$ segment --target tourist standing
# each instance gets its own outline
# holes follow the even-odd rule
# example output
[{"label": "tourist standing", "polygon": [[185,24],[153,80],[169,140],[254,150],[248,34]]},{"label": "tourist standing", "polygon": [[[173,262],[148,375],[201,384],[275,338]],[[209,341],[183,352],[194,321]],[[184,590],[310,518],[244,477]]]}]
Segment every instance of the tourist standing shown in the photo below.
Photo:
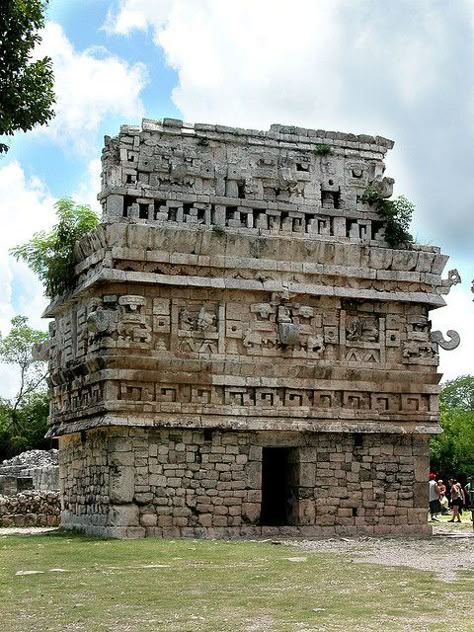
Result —
[{"label": "tourist standing", "polygon": [[439,498],[440,496],[440,490],[437,483],[435,474],[429,474],[429,507],[431,519],[433,521],[439,521],[439,518],[437,516],[441,511],[441,506]]},{"label": "tourist standing", "polygon": [[474,521],[474,475],[468,476],[468,482],[464,488],[466,505],[471,512],[471,520]]},{"label": "tourist standing", "polygon": [[448,513],[449,509],[449,501],[446,494],[446,490],[447,490],[446,486],[443,481],[444,480],[439,479],[437,483],[438,483],[439,493],[439,499],[441,507],[441,512],[444,514]]},{"label": "tourist standing", "polygon": [[474,507],[474,475],[468,477],[468,482],[465,487],[464,489],[466,497],[466,504],[470,507]]},{"label": "tourist standing", "polygon": [[463,493],[462,486],[458,483],[456,479],[452,478],[449,481],[451,496],[451,502],[453,513],[453,518],[448,522],[456,522],[461,523],[460,511],[462,510],[463,502]]}]

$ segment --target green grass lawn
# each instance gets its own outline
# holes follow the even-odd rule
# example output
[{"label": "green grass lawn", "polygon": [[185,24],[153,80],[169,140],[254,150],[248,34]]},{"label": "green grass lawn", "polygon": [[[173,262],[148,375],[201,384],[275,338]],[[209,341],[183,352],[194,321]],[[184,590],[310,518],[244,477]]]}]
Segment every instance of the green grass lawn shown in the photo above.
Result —
[{"label": "green grass lawn", "polygon": [[[472,611],[474,572],[466,569],[452,582],[439,581],[432,573],[374,565],[350,563],[340,554],[303,553],[295,548],[263,542],[238,542],[150,539],[127,541],[89,539],[84,537],[52,533],[40,536],[12,535],[0,537],[0,629],[10,632],[76,632],[175,631],[204,632],[348,630],[423,630],[433,631],[474,630]],[[43,571],[39,574],[17,575],[17,571]]]}]

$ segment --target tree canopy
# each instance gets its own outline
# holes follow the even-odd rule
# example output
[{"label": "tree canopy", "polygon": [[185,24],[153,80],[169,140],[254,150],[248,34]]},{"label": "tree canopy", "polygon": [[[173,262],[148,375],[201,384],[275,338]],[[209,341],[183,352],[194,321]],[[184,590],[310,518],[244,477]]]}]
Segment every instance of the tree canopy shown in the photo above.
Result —
[{"label": "tree canopy", "polygon": [[433,469],[444,477],[452,476],[463,479],[474,474],[474,375],[464,375],[447,382],[444,386],[440,396],[441,411],[440,420],[444,433],[432,439],[431,445]]},{"label": "tree canopy", "polygon": [[33,355],[33,345],[44,343],[48,337],[46,333],[29,327],[27,318],[23,316],[16,316],[11,321],[11,332],[5,336],[0,335],[0,362],[14,366],[18,372],[18,389],[15,395],[10,398],[0,396],[0,461],[26,449],[50,447],[50,443],[44,437],[47,427],[47,419],[49,406],[46,386],[47,364]]},{"label": "tree canopy", "polygon": [[[36,45],[42,41],[38,31],[44,27],[44,10],[48,0],[0,0],[0,136],[12,136],[17,130],[28,131],[38,124],[45,124],[55,115],[52,106],[56,100],[53,89],[54,81],[51,59],[46,56],[39,59],[33,59],[33,51]],[[0,141],[0,154],[8,151],[8,145]]]},{"label": "tree canopy", "polygon": [[461,410],[467,412],[474,411],[474,376],[468,375],[464,375],[445,383],[440,396],[441,405],[447,408]]},{"label": "tree canopy", "polygon": [[33,271],[39,276],[45,287],[46,294],[52,296],[66,292],[74,287],[75,281],[74,269],[76,264],[75,247],[78,240],[91,232],[97,225],[99,220],[95,212],[87,206],[74,203],[70,198],[59,199],[56,205],[57,224],[49,231],[42,231],[34,234],[30,241],[11,249],[11,253],[15,258],[24,260]]}]

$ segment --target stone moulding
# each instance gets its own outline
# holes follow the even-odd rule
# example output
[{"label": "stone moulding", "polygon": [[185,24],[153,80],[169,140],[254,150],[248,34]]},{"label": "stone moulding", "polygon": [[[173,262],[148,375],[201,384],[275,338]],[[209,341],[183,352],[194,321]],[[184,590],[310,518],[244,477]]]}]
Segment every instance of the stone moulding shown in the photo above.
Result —
[{"label": "stone moulding", "polygon": [[383,158],[394,143],[385,138],[276,125],[265,132],[166,120],[144,121],[141,127],[123,126],[117,137],[105,139],[101,194],[104,220],[94,233],[77,244],[76,289],[67,296],[54,298],[44,315],[54,318],[49,346],[39,352],[49,354],[51,399],[50,436],[59,437],[64,526],[115,537],[168,536],[226,537],[273,534],[426,533],[428,437],[438,433],[439,349],[456,348],[457,333],[432,332],[428,310],[446,305],[443,297],[460,278],[454,269],[441,278],[448,258],[436,247],[411,244],[396,250],[386,246],[383,219],[362,200],[369,184],[390,197],[394,180],[385,176]]}]

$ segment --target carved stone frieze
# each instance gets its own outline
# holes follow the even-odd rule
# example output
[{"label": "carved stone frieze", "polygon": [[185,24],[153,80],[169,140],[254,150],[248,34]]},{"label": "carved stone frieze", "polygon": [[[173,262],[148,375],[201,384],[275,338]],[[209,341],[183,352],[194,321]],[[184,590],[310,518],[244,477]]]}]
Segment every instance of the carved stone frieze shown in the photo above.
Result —
[{"label": "carved stone frieze", "polygon": [[[364,392],[352,390],[334,391],[336,390],[284,387],[216,386],[212,385],[173,383],[134,382],[130,381],[113,382],[108,387],[111,399],[147,405],[152,403],[157,404],[195,405],[202,406],[213,405],[217,407],[228,406],[266,407],[279,408],[294,407],[315,408],[314,413],[324,408],[326,416],[332,410],[341,409],[398,412],[426,412],[431,410],[430,395],[411,393]],[[60,389],[53,393],[56,411],[68,412],[86,408],[90,405],[101,402],[103,398],[103,384],[89,385],[86,381],[78,380],[74,385],[71,397]]]}]

